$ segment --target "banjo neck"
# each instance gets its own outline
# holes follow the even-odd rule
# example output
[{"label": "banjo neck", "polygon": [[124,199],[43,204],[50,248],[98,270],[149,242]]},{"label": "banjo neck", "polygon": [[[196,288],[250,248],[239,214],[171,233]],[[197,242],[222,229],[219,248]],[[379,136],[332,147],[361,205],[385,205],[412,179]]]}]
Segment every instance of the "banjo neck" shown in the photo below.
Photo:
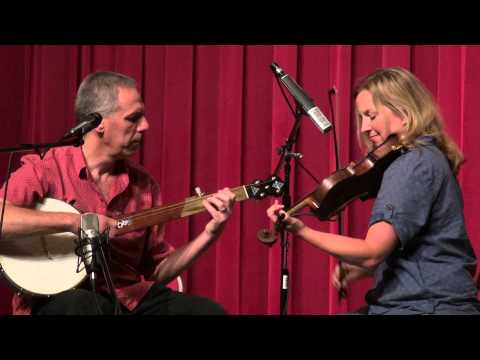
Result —
[{"label": "banjo neck", "polygon": [[[202,203],[203,200],[213,196],[214,194],[190,197],[181,202],[167,204],[162,206],[144,210],[118,218],[115,231],[116,235],[122,235],[129,232],[164,223],[181,218],[190,216],[207,210]],[[274,176],[263,182],[259,180],[252,184],[244,185],[231,189],[235,196],[235,201],[238,202],[252,198],[257,200],[265,198],[267,196],[279,196],[283,191],[283,182]]]}]

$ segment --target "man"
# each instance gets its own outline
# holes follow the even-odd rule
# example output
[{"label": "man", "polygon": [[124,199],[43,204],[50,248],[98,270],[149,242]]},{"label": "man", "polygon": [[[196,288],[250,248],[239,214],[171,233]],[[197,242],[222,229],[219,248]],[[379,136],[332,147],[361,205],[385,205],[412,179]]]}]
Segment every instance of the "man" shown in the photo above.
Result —
[{"label": "man", "polygon": [[[42,160],[36,154],[22,157],[22,165],[11,177],[8,190],[3,231],[3,238],[15,237],[39,233],[70,232],[78,234],[80,227],[80,215],[68,213],[51,213],[32,210],[33,205],[45,197],[55,198],[71,204],[81,212],[93,212],[98,214],[100,233],[108,229],[110,237],[110,267],[116,295],[124,313],[141,314],[222,314],[225,310],[211,300],[172,291],[164,286],[183,271],[215,241],[222,231],[231,213],[235,196],[227,187],[202,202],[212,219],[207,223],[203,232],[184,246],[175,251],[163,238],[163,227],[157,226],[131,232],[120,236],[116,235],[114,217],[161,205],[161,196],[158,184],[143,168],[127,159],[139,148],[144,133],[150,127],[144,112],[144,105],[137,89],[135,80],[121,74],[110,72],[95,72],[86,77],[79,88],[75,105],[78,120],[96,112],[102,116],[102,121],[96,128],[85,135],[83,147],[66,147],[51,149]],[[114,299],[109,297],[103,279],[99,278],[97,287],[100,293],[96,295],[87,287],[69,290],[47,299],[14,296],[14,314],[114,314]],[[0,196],[5,196],[2,188]]]}]

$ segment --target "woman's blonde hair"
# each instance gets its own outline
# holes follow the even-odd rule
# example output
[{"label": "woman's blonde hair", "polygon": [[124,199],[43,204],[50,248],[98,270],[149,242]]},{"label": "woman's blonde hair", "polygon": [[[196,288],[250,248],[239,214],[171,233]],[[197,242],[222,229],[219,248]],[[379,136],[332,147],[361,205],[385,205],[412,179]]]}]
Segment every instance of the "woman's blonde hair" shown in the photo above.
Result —
[{"label": "woman's blonde hair", "polygon": [[[375,105],[381,104],[387,107],[399,117],[406,120],[407,131],[400,137],[400,141],[404,146],[411,148],[422,143],[417,138],[426,135],[433,137],[438,147],[446,156],[450,166],[456,176],[464,160],[463,155],[457,146],[444,130],[443,120],[438,107],[432,95],[420,81],[408,70],[398,67],[391,67],[377,70],[364,78],[357,84],[354,90],[354,99],[363,90],[368,90],[372,95]],[[366,134],[361,133],[361,117],[356,112],[357,126],[357,133],[360,143],[371,150],[371,144]]]}]

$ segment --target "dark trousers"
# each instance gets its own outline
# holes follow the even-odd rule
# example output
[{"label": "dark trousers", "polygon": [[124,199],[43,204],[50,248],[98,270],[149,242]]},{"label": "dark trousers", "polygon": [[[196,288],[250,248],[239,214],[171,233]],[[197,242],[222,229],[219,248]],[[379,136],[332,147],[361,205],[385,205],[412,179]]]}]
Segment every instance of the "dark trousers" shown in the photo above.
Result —
[{"label": "dark trousers", "polygon": [[[209,299],[201,297],[173,291],[163,285],[154,284],[135,309],[132,311],[121,305],[121,313],[124,315],[221,315],[226,314],[225,310],[218,304]],[[75,289],[63,292],[48,299],[37,300],[33,303],[32,312],[33,315],[94,315],[98,314],[111,315],[115,314],[115,305],[113,300],[109,294],[97,293],[83,289]]]},{"label": "dark trousers", "polygon": [[362,307],[353,311],[345,313],[339,313],[335,315],[368,315],[368,306],[363,306],[365,307]]}]

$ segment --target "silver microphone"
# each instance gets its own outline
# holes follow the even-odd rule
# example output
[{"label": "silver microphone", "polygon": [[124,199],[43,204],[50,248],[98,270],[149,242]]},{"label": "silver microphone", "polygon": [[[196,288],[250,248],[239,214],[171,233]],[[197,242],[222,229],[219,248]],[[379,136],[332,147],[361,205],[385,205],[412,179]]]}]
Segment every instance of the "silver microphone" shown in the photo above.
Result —
[{"label": "silver microphone", "polygon": [[314,103],[312,100],[298,84],[275,63],[271,63],[271,67],[274,73],[280,80],[290,93],[295,99],[302,107],[305,113],[309,116],[316,127],[323,133],[328,132],[332,127],[332,125],[326,117],[321,111]]},{"label": "silver microphone", "polygon": [[81,215],[80,232],[80,238],[83,245],[81,249],[82,257],[87,273],[91,281],[94,281],[96,277],[96,266],[94,250],[96,247],[95,242],[98,242],[99,232],[99,223],[98,216],[94,213],[86,213]]}]

